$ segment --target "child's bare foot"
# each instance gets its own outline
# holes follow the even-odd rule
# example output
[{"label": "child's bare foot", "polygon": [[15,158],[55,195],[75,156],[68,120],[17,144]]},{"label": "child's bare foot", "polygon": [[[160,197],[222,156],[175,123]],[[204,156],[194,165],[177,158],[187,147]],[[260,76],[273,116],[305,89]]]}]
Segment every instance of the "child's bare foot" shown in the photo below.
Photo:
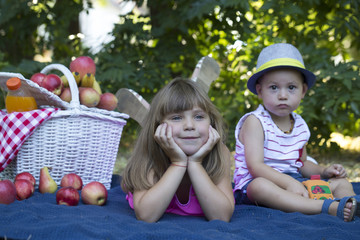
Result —
[{"label": "child's bare foot", "polygon": [[347,221],[351,221],[354,214],[353,204],[350,200],[350,202],[347,202],[343,211],[344,211],[344,221],[349,222]]}]

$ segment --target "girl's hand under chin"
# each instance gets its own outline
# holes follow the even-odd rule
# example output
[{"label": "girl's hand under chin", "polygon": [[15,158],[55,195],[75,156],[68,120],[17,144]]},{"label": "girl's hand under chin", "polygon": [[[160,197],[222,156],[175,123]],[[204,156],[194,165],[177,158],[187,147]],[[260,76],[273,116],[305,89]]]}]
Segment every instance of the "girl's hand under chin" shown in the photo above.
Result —
[{"label": "girl's hand under chin", "polygon": [[219,140],[220,138],[219,134],[216,129],[214,129],[210,124],[209,129],[209,136],[207,141],[197,152],[190,156],[188,156],[188,161],[201,163],[202,161],[208,153],[212,150]]},{"label": "girl's hand under chin", "polygon": [[170,158],[171,162],[176,163],[184,163],[184,165],[187,165],[187,156],[174,140],[172,136],[172,128],[165,123],[161,123],[157,128],[154,136],[155,140],[160,146],[167,156]]}]

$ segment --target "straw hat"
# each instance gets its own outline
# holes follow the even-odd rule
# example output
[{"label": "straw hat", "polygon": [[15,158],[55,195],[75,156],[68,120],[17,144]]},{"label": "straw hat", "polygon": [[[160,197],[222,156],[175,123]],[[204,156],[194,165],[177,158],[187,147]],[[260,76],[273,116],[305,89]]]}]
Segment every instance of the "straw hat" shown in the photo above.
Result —
[{"label": "straw hat", "polygon": [[253,93],[257,95],[256,89],[256,85],[257,81],[262,75],[271,70],[282,68],[290,68],[298,70],[302,73],[307,84],[308,88],[312,87],[316,79],[315,75],[311,72],[305,69],[302,57],[300,53],[293,45],[284,43],[277,43],[269,46],[265,48],[260,52],[257,62],[257,68],[256,73],[252,75],[248,81],[247,86],[249,90]]}]

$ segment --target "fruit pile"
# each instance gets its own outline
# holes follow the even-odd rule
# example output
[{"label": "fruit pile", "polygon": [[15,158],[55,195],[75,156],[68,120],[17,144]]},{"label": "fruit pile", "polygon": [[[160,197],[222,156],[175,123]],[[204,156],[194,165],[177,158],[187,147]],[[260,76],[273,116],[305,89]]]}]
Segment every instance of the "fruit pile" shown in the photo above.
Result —
[{"label": "fruit pile", "polygon": [[[83,187],[83,183],[81,177],[74,173],[65,174],[61,180],[59,191],[57,185],[50,175],[48,167],[43,167],[40,171],[40,176],[38,189],[40,193],[47,193],[54,194],[56,191],[56,202],[60,205],[75,206],[79,204],[80,196],[79,191],[81,191],[81,199],[84,204],[96,205],[101,206],[106,203],[108,194],[107,190],[103,184],[97,181],[90,182]],[[20,201],[31,197],[35,190],[35,185],[36,181],[33,175],[28,172],[23,172],[16,175],[14,182],[7,180],[0,180],[0,204],[10,204],[16,200],[16,199]]]},{"label": "fruit pile", "polygon": [[[95,78],[96,66],[92,58],[85,56],[81,56],[73,60],[70,64],[70,69],[79,88],[79,99],[81,104],[90,107],[95,107],[112,111],[117,107],[118,100],[114,94],[110,93],[102,93],[100,85]],[[36,83],[40,86],[57,95],[64,101],[69,102],[71,101],[71,94],[69,86],[68,79],[64,76],[59,77],[59,76],[55,74],[51,74],[47,75],[42,73],[36,73],[31,76],[30,80]]]}]

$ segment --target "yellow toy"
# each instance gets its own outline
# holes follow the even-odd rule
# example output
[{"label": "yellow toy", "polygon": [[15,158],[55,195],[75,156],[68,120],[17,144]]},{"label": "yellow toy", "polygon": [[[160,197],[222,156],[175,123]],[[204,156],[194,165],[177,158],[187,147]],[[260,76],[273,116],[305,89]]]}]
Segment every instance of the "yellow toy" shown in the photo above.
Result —
[{"label": "yellow toy", "polygon": [[317,199],[321,200],[328,199],[334,199],[329,185],[328,182],[324,181],[320,179],[320,175],[312,175],[310,180],[309,180],[302,182],[305,186],[307,189],[309,193],[309,197],[313,199]]}]

